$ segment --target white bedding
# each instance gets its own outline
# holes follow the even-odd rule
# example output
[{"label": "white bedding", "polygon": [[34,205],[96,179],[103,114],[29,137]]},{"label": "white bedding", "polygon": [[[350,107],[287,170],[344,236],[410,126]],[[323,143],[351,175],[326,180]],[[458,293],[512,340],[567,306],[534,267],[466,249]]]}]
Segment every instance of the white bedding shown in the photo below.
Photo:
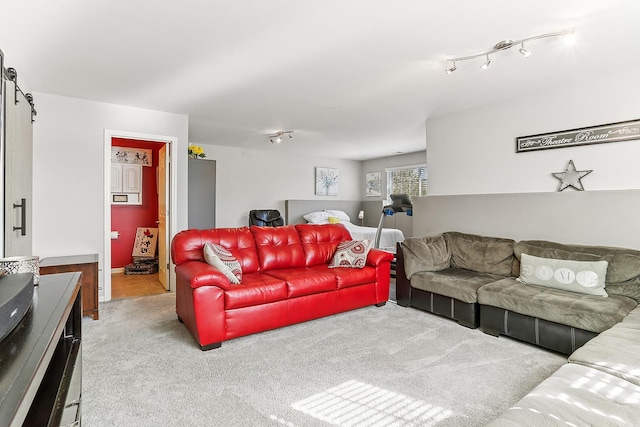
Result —
[{"label": "white bedding", "polygon": [[[405,238],[401,230],[395,229],[387,229],[383,228],[381,232],[380,243],[380,249],[395,253],[396,247],[396,243],[404,241]],[[342,221],[340,223],[344,225],[350,232],[354,240],[358,240],[371,239],[375,244],[375,239],[377,228],[373,227],[358,226],[350,222]]]}]

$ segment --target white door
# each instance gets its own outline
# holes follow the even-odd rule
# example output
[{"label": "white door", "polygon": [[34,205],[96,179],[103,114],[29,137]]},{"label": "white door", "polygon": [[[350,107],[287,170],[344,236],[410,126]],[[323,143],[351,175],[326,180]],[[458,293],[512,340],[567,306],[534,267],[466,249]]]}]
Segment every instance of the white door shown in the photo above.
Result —
[{"label": "white door", "polygon": [[158,262],[159,280],[165,289],[169,290],[168,268],[169,264],[168,249],[167,219],[168,215],[168,204],[167,204],[169,189],[167,175],[167,148],[168,144],[163,144],[163,147],[159,150],[158,169],[158,180],[157,184],[158,188]]},{"label": "white door", "polygon": [[[21,92],[16,93],[14,81],[6,81],[3,93],[5,120],[5,182],[4,231],[5,229],[4,256],[27,256],[32,255],[32,200],[33,128],[31,120],[31,106]],[[15,103],[16,94],[19,102]]]}]

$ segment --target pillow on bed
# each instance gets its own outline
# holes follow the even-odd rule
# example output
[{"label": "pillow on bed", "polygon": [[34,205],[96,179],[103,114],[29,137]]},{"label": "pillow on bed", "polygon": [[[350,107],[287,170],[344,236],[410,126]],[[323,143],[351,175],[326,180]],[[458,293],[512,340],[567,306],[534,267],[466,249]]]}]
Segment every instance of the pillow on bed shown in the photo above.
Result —
[{"label": "pillow on bed", "polygon": [[315,224],[325,224],[329,223],[329,215],[327,212],[321,211],[317,211],[319,212],[313,212],[303,215],[303,217],[308,223]]},{"label": "pillow on bed", "polygon": [[328,209],[324,211],[330,216],[328,217],[335,217],[339,218],[341,222],[351,222],[351,220],[348,214],[347,215],[344,211],[338,210],[330,210]]},{"label": "pillow on bed", "polygon": [[330,268],[340,267],[355,268],[363,268],[366,264],[367,256],[372,246],[372,240],[363,240],[361,241],[353,240],[351,241],[343,241],[338,244],[336,252],[333,257],[328,266]]},{"label": "pillow on bed", "polygon": [[341,222],[341,219],[339,217],[335,216],[329,216],[328,219],[329,223],[332,224],[337,224]]}]

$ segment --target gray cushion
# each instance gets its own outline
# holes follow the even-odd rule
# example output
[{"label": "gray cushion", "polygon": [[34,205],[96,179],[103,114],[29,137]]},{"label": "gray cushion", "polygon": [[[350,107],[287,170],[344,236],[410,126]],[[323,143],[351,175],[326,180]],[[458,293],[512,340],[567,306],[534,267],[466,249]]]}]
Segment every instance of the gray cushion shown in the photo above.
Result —
[{"label": "gray cushion", "polygon": [[625,324],[621,323],[603,332],[570,355],[569,361],[594,368],[631,382],[640,387],[640,329],[629,328]]},{"label": "gray cushion", "polygon": [[504,276],[510,276],[512,272],[512,266],[514,259],[514,254],[513,250],[515,242],[514,240],[453,232],[446,232],[444,234],[448,242],[451,253],[451,266],[473,271],[484,273],[496,274]]},{"label": "gray cushion", "polygon": [[578,261],[536,257],[522,252],[520,275],[518,279],[521,283],[530,284],[586,294],[606,297],[605,282],[608,261]]},{"label": "gray cushion", "polygon": [[577,426],[640,426],[640,405],[638,399],[640,387],[600,371],[576,364],[566,364],[561,367],[550,377],[545,380],[498,418],[487,425],[493,427],[540,426],[558,427]]},{"label": "gray cushion", "polygon": [[615,284],[607,283],[605,288],[607,293],[610,295],[614,294],[626,296],[634,299],[640,304],[640,276],[633,279],[625,282]]},{"label": "gray cushion", "polygon": [[404,240],[401,244],[404,257],[404,264],[406,277],[410,279],[416,272],[429,271],[439,271],[449,267],[451,254],[446,240],[443,235],[429,237],[411,237]]},{"label": "gray cushion", "polygon": [[523,285],[514,278],[507,278],[482,286],[478,291],[478,300],[480,304],[492,306],[562,324],[593,332],[599,333],[611,327],[621,321],[638,304],[635,300],[623,296],[611,295],[607,298],[564,291],[532,285]]},{"label": "gray cushion", "polygon": [[479,273],[457,268],[448,268],[438,272],[420,272],[413,275],[410,281],[411,286],[415,288],[453,298],[466,303],[475,303],[478,301],[477,296],[478,289],[484,285],[504,278],[503,276],[485,273]]}]

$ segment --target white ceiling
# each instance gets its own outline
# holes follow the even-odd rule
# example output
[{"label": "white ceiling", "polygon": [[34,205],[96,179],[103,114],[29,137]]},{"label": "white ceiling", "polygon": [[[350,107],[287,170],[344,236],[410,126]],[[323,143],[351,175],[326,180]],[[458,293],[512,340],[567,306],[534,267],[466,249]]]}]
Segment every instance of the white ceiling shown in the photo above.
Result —
[{"label": "white ceiling", "polygon": [[[5,66],[18,69],[18,83],[27,90],[189,115],[189,141],[196,143],[279,150],[315,156],[362,160],[425,149],[425,119],[581,81],[616,71],[620,67],[640,69],[640,0],[314,0],[19,0],[0,4],[0,46],[5,56]],[[540,39],[527,45],[535,54],[525,60],[516,48],[496,53],[487,72],[479,69],[482,59],[457,63],[458,70],[448,77],[446,59],[486,51],[499,41],[574,29],[577,43],[568,48],[558,39]],[[272,147],[266,135],[277,130],[294,130],[294,139]]]}]

